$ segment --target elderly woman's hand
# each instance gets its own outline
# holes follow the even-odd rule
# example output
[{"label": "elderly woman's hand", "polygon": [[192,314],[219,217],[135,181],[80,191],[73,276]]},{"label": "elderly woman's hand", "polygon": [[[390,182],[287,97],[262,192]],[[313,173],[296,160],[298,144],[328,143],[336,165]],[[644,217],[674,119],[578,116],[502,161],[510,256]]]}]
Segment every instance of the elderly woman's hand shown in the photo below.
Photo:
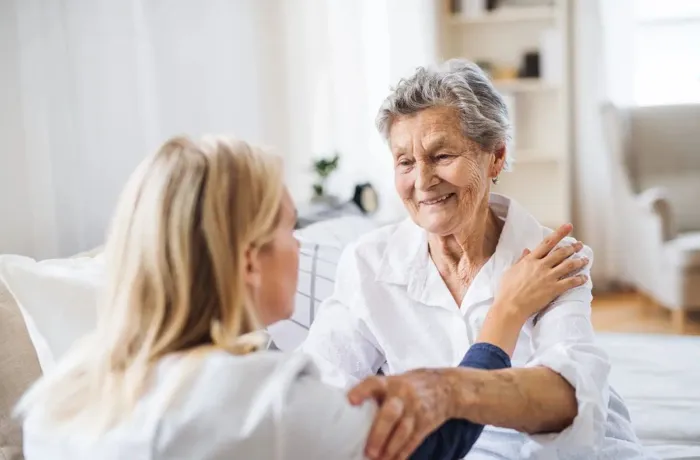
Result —
[{"label": "elderly woman's hand", "polygon": [[532,252],[525,250],[519,260],[505,271],[501,279],[492,309],[503,309],[525,322],[528,318],[537,313],[560,295],[571,289],[587,283],[587,276],[575,273],[590,262],[586,257],[576,258],[570,257],[583,248],[583,244],[579,242],[555,248],[570,233],[573,228],[570,224],[565,224],[544,239]]},{"label": "elderly woman's hand", "polygon": [[449,411],[454,405],[451,400],[451,381],[448,375],[452,369],[419,369],[395,376],[382,377],[378,376],[367,378],[352,389],[347,396],[352,404],[357,405],[368,399],[374,399],[379,405],[366,445],[365,454],[371,459],[403,460],[408,458],[428,435],[453,416]]},{"label": "elderly woman's hand", "polygon": [[576,258],[570,257],[583,248],[583,244],[579,242],[569,245],[557,246],[572,230],[571,224],[565,224],[543,240],[532,252],[525,250],[519,260],[505,271],[501,279],[499,289],[480,331],[477,341],[490,343],[502,348],[509,356],[513,354],[521,328],[530,317],[542,310],[560,295],[571,289],[587,283],[587,276],[575,273],[589,263],[586,257]]}]

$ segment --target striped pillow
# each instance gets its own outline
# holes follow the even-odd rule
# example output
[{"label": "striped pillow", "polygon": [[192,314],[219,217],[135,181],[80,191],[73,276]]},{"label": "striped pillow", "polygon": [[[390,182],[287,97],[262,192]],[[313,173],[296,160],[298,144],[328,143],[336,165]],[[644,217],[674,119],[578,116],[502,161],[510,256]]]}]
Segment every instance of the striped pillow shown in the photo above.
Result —
[{"label": "striped pillow", "polygon": [[330,296],[333,290],[337,265],[342,249],[337,247],[308,242],[301,242],[298,285],[295,301],[295,310],[291,318],[277,323],[267,328],[271,338],[270,349],[276,349],[287,350],[294,349],[303,342],[314,319],[315,313],[321,302]]}]

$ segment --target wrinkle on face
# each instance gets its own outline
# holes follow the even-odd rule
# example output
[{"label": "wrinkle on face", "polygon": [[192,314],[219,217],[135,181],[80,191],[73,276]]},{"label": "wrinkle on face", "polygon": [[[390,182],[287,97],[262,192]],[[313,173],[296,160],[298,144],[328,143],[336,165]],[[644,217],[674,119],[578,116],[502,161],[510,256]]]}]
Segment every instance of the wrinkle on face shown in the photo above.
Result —
[{"label": "wrinkle on face", "polygon": [[[460,118],[456,109],[448,107],[432,107],[410,115],[401,115],[394,120],[389,133],[389,139],[395,166],[395,183],[397,191],[409,213],[416,223],[430,232],[443,235],[457,232],[483,205],[484,197],[488,199],[490,175],[489,171],[496,156],[485,151],[474,141],[464,135]],[[442,206],[426,206],[423,201],[452,194],[452,198]]]}]

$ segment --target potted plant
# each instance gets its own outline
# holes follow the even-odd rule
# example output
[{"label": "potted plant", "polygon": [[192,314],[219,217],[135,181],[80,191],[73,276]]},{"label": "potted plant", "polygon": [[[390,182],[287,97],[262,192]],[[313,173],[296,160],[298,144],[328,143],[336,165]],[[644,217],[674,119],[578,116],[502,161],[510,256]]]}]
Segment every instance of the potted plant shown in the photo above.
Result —
[{"label": "potted plant", "polygon": [[313,161],[313,169],[317,177],[313,185],[314,195],[314,201],[322,201],[328,199],[325,188],[328,177],[338,168],[339,162],[339,155],[336,151],[332,157],[319,158]]}]

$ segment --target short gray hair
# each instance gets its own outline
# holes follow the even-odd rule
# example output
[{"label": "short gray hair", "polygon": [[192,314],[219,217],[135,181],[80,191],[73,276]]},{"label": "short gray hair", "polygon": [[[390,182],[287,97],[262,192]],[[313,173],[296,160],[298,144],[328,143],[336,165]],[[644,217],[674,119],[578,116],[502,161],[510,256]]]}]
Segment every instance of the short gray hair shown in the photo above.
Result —
[{"label": "short gray hair", "polygon": [[[485,73],[476,64],[464,59],[452,59],[436,67],[419,67],[413,75],[400,81],[383,103],[376,118],[377,129],[387,140],[391,125],[397,116],[414,114],[424,109],[438,106],[453,107],[459,111],[464,135],[477,143],[486,150],[491,150],[500,144],[506,145],[510,139],[511,124],[509,120],[507,107],[502,97],[496,90]],[[509,169],[512,162],[510,149],[506,148],[505,170]]]}]

